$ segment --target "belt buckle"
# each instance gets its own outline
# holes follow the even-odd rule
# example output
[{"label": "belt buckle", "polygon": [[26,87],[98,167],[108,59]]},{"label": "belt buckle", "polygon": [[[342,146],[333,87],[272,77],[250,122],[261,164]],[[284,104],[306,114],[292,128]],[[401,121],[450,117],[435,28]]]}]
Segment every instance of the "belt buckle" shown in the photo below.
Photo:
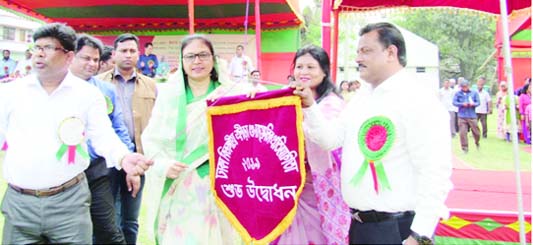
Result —
[{"label": "belt buckle", "polygon": [[359,212],[356,212],[352,214],[352,218],[361,223],[364,223],[360,217],[359,214]]},{"label": "belt buckle", "polygon": [[40,190],[35,190],[35,193],[34,193],[36,197],[40,197],[42,193],[41,192]]}]

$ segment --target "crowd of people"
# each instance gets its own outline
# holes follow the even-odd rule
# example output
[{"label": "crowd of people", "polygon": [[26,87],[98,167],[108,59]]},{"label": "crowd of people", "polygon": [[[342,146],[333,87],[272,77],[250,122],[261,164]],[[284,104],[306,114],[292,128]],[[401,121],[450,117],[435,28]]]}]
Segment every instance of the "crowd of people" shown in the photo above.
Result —
[{"label": "crowd of people", "polygon": [[[5,218],[2,244],[46,243],[107,244],[136,244],[139,231],[138,217],[141,207],[146,207],[152,219],[146,226],[154,227],[154,244],[241,244],[242,238],[216,205],[210,184],[206,100],[228,95],[249,94],[266,90],[260,83],[261,74],[243,54],[243,46],[238,47],[235,61],[225,70],[210,40],[204,35],[188,35],[181,41],[179,67],[164,83],[157,86],[152,78],[158,63],[151,51],[152,43],[145,44],[145,55],[139,55],[139,38],[127,32],[116,37],[112,47],[106,47],[96,37],[78,33],[64,24],[50,23],[34,31],[30,74],[0,87],[0,142],[7,145],[3,174],[9,186],[3,200],[2,211]],[[291,87],[301,99],[304,113],[305,167],[308,173],[293,222],[272,244],[430,244],[439,220],[449,215],[444,202],[451,187],[451,140],[447,132],[448,115],[434,95],[415,84],[404,68],[406,64],[405,40],[399,30],[389,23],[368,24],[361,30],[356,60],[363,80],[370,85],[359,87],[361,82],[342,83],[340,92],[331,81],[329,57],[323,48],[308,45],[297,51],[292,62]],[[472,126],[472,108],[480,102],[477,96],[463,96],[452,101],[460,108],[461,127]],[[338,162],[332,155],[342,147],[342,161]],[[405,96],[417,97],[425,103],[411,103]],[[464,92],[468,91],[467,82],[460,81]],[[243,78],[251,79],[252,83],[242,83]]]},{"label": "crowd of people", "polygon": [[487,86],[485,77],[478,77],[476,85],[476,89],[471,90],[469,81],[462,77],[458,77],[456,86],[456,80],[452,78],[444,81],[442,87],[439,91],[439,97],[442,103],[448,111],[450,116],[450,127],[451,137],[455,137],[458,132],[460,136],[461,148],[463,152],[468,153],[468,142],[467,133],[471,132],[476,146],[479,150],[481,138],[487,138],[488,127],[487,124],[487,116],[493,113],[494,106],[497,114],[497,121],[496,136],[509,142],[511,141],[511,123],[510,102],[511,98],[515,101],[517,120],[518,137],[526,144],[531,144],[531,112],[530,108],[531,100],[530,91],[529,87],[531,78],[527,78],[524,85],[514,93],[508,93],[507,89],[507,85],[505,81],[501,81],[498,87],[499,89],[495,96],[496,103],[492,103],[492,96]]}]

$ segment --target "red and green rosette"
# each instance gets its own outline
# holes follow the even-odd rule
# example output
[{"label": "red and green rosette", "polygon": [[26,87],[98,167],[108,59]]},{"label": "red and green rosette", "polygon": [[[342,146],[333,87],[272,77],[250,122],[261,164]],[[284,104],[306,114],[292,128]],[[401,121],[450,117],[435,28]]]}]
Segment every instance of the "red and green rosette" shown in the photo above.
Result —
[{"label": "red and green rosette", "polygon": [[85,133],[84,123],[81,119],[74,117],[68,117],[61,122],[58,131],[58,135],[59,139],[62,143],[56,154],[56,157],[59,162],[68,151],[68,156],[67,160],[68,164],[74,164],[75,162],[76,152],[85,159],[89,158],[88,154],[81,145],[83,141]]},{"label": "red and green rosette", "polygon": [[374,188],[377,194],[380,190],[391,189],[382,161],[381,161],[389,151],[395,139],[396,134],[394,125],[389,118],[382,116],[376,116],[368,119],[360,126],[358,137],[358,141],[360,150],[366,159],[350,182],[354,185],[358,185],[363,178],[368,168],[369,168],[372,175]]}]

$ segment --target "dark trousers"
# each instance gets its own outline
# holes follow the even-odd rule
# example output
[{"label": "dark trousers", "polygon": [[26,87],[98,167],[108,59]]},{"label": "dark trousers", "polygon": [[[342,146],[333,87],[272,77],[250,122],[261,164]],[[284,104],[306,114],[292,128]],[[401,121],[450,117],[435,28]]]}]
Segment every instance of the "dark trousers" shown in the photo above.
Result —
[{"label": "dark trousers", "polygon": [[478,123],[481,122],[482,132],[482,136],[483,138],[487,138],[487,130],[488,132],[487,125],[487,114],[479,113],[477,113],[477,119]]},{"label": "dark trousers", "polygon": [[468,140],[467,135],[468,127],[470,127],[476,146],[479,146],[480,134],[478,126],[475,118],[459,118],[460,138],[461,146],[463,151],[468,151]]},{"label": "dark trousers", "polygon": [[455,132],[459,132],[459,128],[458,117],[458,112],[454,112],[454,120]]},{"label": "dark trousers", "polygon": [[415,215],[407,215],[397,218],[392,218],[388,220],[379,222],[373,222],[361,223],[353,218],[352,220],[349,233],[349,240],[350,244],[402,244],[403,241],[408,238],[411,233],[410,229],[414,216]]},{"label": "dark trousers", "polygon": [[89,182],[89,186],[92,196],[90,209],[93,226],[94,244],[125,244],[125,240],[121,230],[117,225],[113,194],[112,195],[109,176],[106,175]]},{"label": "dark trousers", "polygon": [[127,185],[125,180],[126,174],[123,170],[119,171],[112,169],[110,173],[112,192],[115,198],[115,205],[117,213],[117,221],[122,230],[127,244],[136,244],[139,226],[138,221],[142,197],[142,192],[145,181],[145,175],[141,176],[141,186],[136,198],[133,198],[128,190]]}]

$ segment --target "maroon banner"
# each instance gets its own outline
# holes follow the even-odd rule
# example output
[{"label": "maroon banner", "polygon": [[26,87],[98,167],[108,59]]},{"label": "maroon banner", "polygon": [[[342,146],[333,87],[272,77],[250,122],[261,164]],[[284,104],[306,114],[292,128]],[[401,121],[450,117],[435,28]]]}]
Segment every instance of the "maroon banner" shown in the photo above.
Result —
[{"label": "maroon banner", "polygon": [[222,98],[208,109],[208,129],[210,137],[209,145],[210,159],[210,173],[212,188],[217,204],[244,239],[246,243],[268,243],[277,238],[291,223],[295,215],[298,199],[305,181],[304,153],[301,104],[300,99],[292,94],[292,90],[288,89],[258,94],[252,101],[243,96]]}]

